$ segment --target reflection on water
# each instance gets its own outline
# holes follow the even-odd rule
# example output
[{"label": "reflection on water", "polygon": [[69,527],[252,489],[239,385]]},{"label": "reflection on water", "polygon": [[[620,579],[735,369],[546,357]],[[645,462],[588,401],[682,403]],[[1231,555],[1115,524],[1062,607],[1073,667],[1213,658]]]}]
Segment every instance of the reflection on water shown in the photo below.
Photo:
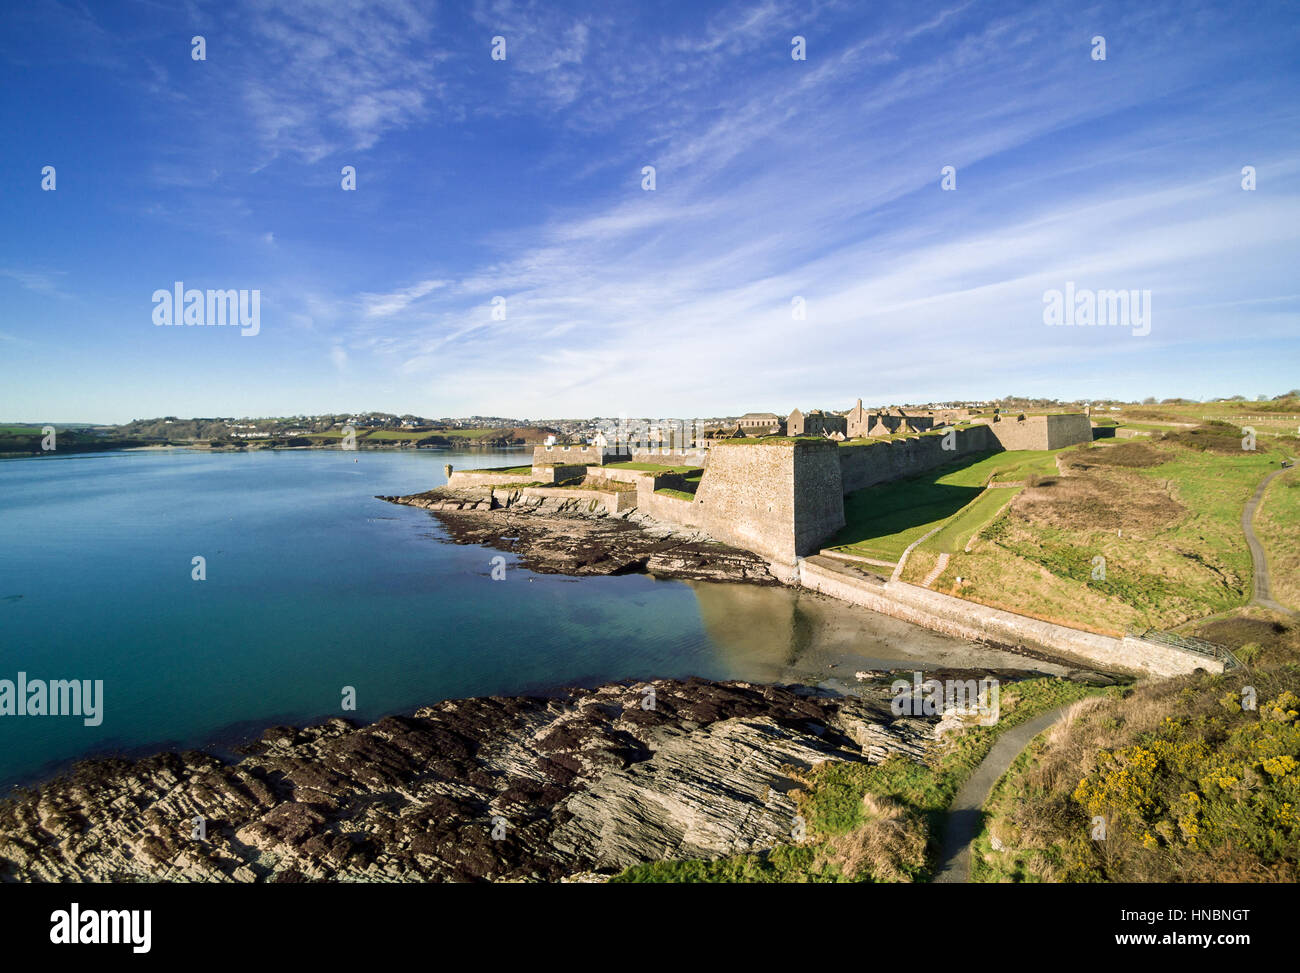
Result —
[{"label": "reflection on water", "polygon": [[978,667],[1030,669],[1049,674],[1065,674],[1070,667],[1043,662],[943,634],[802,589],[707,582],[689,582],[697,598],[701,620],[718,653],[738,678],[767,682],[824,681],[838,677],[851,683],[855,669]]}]

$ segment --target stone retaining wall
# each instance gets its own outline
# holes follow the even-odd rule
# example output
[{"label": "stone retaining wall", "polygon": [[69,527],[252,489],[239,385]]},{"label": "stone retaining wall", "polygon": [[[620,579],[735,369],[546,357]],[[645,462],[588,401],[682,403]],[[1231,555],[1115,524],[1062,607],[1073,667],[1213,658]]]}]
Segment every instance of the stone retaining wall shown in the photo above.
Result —
[{"label": "stone retaining wall", "polygon": [[532,462],[535,467],[552,463],[559,463],[579,465],[602,465],[605,461],[605,453],[600,447],[567,446],[538,446],[534,448]]},{"label": "stone retaining wall", "polygon": [[675,450],[652,448],[633,448],[629,462],[676,466],[683,466],[706,467],[709,459],[709,449],[697,449]]},{"label": "stone retaining wall", "polygon": [[530,473],[526,474],[510,474],[468,470],[470,471],[453,471],[448,481],[448,487],[459,488],[479,486],[490,486],[510,484],[524,484],[536,482],[539,478]]},{"label": "stone retaining wall", "polygon": [[1079,630],[975,603],[898,581],[872,581],[850,567],[835,565],[830,558],[803,558],[799,563],[799,582],[804,586],[840,599],[935,631],[976,641],[989,640],[1063,656],[1080,663],[1162,677],[1191,673],[1198,668],[1211,672],[1223,672],[1222,662],[1127,637],[1122,639]]},{"label": "stone retaining wall", "polygon": [[640,489],[636,495],[637,510],[665,523],[701,529],[705,529],[703,511],[702,507],[698,502],[677,498],[670,495],[656,493],[649,489]]}]

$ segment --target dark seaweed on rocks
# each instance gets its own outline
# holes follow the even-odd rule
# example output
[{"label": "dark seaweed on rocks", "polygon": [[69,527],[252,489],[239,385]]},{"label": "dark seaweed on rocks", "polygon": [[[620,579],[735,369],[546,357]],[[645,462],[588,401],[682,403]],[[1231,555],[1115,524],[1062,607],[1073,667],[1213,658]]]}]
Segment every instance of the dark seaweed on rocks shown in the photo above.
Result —
[{"label": "dark seaweed on rocks", "polygon": [[590,510],[579,500],[563,497],[529,498],[516,491],[477,489],[454,490],[439,489],[405,497],[378,497],[385,501],[429,510],[443,525],[447,539],[455,543],[480,545],[517,554],[523,567],[534,572],[580,576],[644,573],[667,578],[777,584],[764,559],[752,553],[719,543],[696,531],[658,523],[631,511],[616,515]]},{"label": "dark seaweed on rocks", "polygon": [[[193,751],[163,753],[137,761],[97,760],[79,763],[72,772],[0,803],[0,878],[10,881],[550,881],[610,875],[638,861],[701,857],[760,850],[788,839],[794,814],[791,771],[828,759],[875,761],[894,751],[918,754],[931,729],[923,720],[893,719],[883,698],[867,701],[800,688],[714,682],[657,680],[567,692],[558,698],[496,697],[449,701],[358,728],[338,718],[313,727],[270,727],[236,763]],[[206,824],[206,838],[194,837],[198,818]],[[643,707],[652,686],[655,707]]]}]

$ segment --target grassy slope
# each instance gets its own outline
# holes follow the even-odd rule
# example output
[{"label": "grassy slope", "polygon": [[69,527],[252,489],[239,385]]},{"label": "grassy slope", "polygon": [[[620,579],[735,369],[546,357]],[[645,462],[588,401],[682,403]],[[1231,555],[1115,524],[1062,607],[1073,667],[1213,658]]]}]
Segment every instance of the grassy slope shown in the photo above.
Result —
[{"label": "grassy slope", "polygon": [[[1223,453],[1160,442],[1150,446],[1158,464],[1145,468],[1099,465],[1027,490],[976,539],[969,554],[957,553],[934,587],[950,591],[957,575],[966,579],[961,596],[1051,620],[1119,634],[1128,626],[1165,628],[1243,604],[1250,598],[1252,567],[1239,521],[1244,504],[1268,470],[1276,467],[1279,455],[1266,449]],[[1094,577],[1099,557],[1104,559],[1104,577]],[[1098,447],[1107,450],[1123,447],[1117,443]]]},{"label": "grassy slope", "polygon": [[[1300,876],[1300,717],[1300,668],[1293,664],[1213,676],[1192,676],[1146,684],[1131,691],[1124,699],[1084,703],[1022,754],[995,788],[988,805],[984,832],[975,843],[972,878],[977,881],[1128,881],[1155,882],[1296,881]],[[1242,709],[1242,687],[1249,685],[1256,695],[1256,709]],[[1105,820],[1104,840],[1093,838],[1096,818]]]},{"label": "grassy slope", "polygon": [[988,523],[1019,494],[1021,488],[991,488],[956,515],[936,534],[920,546],[938,552],[952,554],[962,551],[978,530]]},{"label": "grassy slope", "polygon": [[1270,484],[1256,513],[1254,530],[1268,557],[1273,598],[1294,610],[1300,611],[1300,468],[1280,475]]},{"label": "grassy slope", "polygon": [[1032,473],[1054,469],[1055,456],[1057,452],[1015,451],[990,454],[973,461],[966,459],[913,478],[856,491],[845,498],[846,525],[831,542],[849,553],[885,560],[897,560],[911,543],[976,499],[990,479],[1000,477],[999,482],[1019,479]]}]

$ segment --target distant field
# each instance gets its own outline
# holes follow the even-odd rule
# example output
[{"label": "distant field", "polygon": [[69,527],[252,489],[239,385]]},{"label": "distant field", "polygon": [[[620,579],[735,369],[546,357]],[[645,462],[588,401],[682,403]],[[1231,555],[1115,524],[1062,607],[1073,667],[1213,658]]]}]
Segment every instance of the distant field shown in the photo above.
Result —
[{"label": "distant field", "polygon": [[1251,426],[1260,435],[1296,435],[1300,428],[1300,400],[1291,399],[1275,401],[1217,402],[1177,404],[1160,404],[1127,406],[1118,416],[1124,425],[1131,428],[1161,430],[1169,428],[1171,423],[1197,423],[1215,421],[1227,421],[1239,426]]},{"label": "distant field", "polygon": [[438,435],[450,438],[482,438],[482,437],[503,432],[503,430],[498,428],[479,428],[477,429],[442,429],[434,430],[428,435]]},{"label": "distant field", "polygon": [[444,432],[405,430],[376,430],[369,433],[365,438],[373,440],[392,441],[421,441],[435,435],[448,435]]},{"label": "distant field", "polygon": [[990,479],[997,477],[1000,482],[1019,480],[1033,473],[1055,471],[1055,456],[1061,451],[1034,451],[1024,450],[989,454],[973,459],[967,458],[917,477],[856,491],[845,498],[846,526],[831,540],[831,545],[852,554],[896,562],[908,546],[944,520],[955,515],[979,496]]}]

